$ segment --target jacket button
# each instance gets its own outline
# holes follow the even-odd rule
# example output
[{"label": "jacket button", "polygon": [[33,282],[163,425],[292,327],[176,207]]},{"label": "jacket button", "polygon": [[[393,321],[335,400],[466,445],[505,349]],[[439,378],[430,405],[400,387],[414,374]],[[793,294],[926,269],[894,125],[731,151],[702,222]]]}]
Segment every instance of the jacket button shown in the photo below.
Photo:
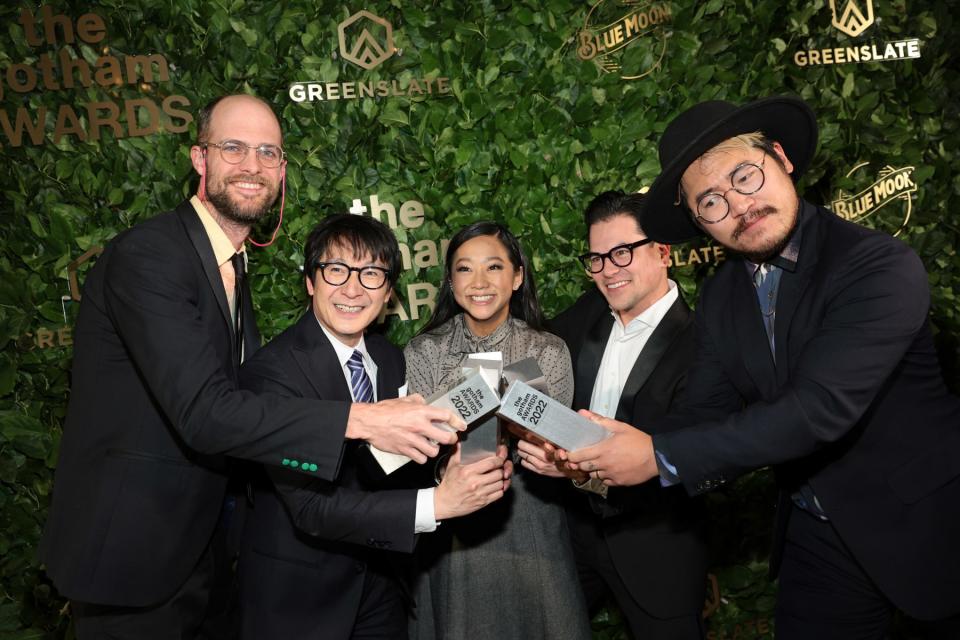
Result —
[{"label": "jacket button", "polygon": [[283,458],[281,464],[284,466],[289,466],[291,463],[290,459],[287,458]]},{"label": "jacket button", "polygon": [[291,460],[290,462],[290,466],[295,469],[299,467],[299,462],[296,460]]},{"label": "jacket button", "polygon": [[314,472],[315,472],[318,470],[318,466],[316,464],[312,463],[309,466],[309,471]]}]

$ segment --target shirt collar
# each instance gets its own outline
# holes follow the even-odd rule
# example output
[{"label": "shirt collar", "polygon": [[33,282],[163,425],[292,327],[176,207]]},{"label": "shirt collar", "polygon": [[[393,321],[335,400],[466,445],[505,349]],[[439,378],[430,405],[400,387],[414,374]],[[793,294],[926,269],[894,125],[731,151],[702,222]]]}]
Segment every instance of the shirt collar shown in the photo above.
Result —
[{"label": "shirt collar", "polygon": [[497,327],[491,334],[481,337],[474,336],[467,326],[462,312],[453,318],[454,335],[452,336],[450,348],[452,353],[474,353],[501,350],[496,348],[510,333],[512,323],[516,321],[512,316],[508,316],[506,320]]},{"label": "shirt collar", "polygon": [[315,319],[334,349],[341,367],[345,366],[355,350],[361,352],[365,365],[369,366],[370,362],[370,357],[365,345],[364,337],[362,335],[357,345],[352,347],[343,343],[336,337],[319,321],[314,313]]},{"label": "shirt collar", "polygon": [[[780,254],[766,261],[767,266],[777,267],[792,272],[796,272],[802,238],[803,221],[805,216],[805,207],[798,201],[798,209],[796,225],[788,242]],[[755,272],[760,265],[747,260],[745,260],[748,271],[751,275]]]},{"label": "shirt collar", "polygon": [[[232,257],[237,251],[228,237],[198,197],[194,195],[190,201],[203,225],[212,246],[218,267],[230,261]],[[245,245],[238,251],[246,258]]]},{"label": "shirt collar", "polygon": [[[678,297],[679,293],[676,283],[668,278],[668,291],[655,302],[634,318],[623,328],[626,335],[643,330],[655,328],[661,321]],[[610,311],[614,318],[615,323],[622,326],[618,313],[612,309]]]}]

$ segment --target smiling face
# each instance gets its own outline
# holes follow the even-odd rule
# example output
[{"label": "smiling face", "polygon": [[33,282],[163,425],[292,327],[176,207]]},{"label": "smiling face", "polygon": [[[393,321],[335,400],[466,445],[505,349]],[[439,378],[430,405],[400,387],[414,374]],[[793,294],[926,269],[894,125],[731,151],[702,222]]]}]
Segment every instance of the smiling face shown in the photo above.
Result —
[{"label": "smiling face", "polygon": [[744,255],[753,262],[760,262],[780,252],[787,241],[797,221],[799,202],[797,192],[789,175],[794,169],[779,143],[773,143],[774,158],[769,158],[763,163],[764,185],[755,193],[744,195],[730,188],[732,174],[744,163],[760,164],[764,159],[764,150],[744,145],[722,145],[724,150],[711,150],[693,162],[682,175],[681,184],[686,202],[691,211],[696,211],[699,198],[708,193],[724,193],[729,206],[729,214],[721,221],[710,224],[702,224],[702,228],[719,243]]},{"label": "smiling face", "polygon": [[511,263],[506,247],[496,236],[483,235],[470,239],[458,247],[453,256],[450,278],[454,299],[464,311],[464,316],[468,328],[475,336],[487,336],[509,317],[509,305],[512,294],[519,288],[523,280],[523,273]]},{"label": "smiling face", "polygon": [[[350,272],[349,277],[345,283],[338,286],[330,285],[323,279],[322,270],[318,268],[312,281],[309,277],[305,278],[307,291],[312,298],[312,305],[315,315],[320,323],[341,342],[352,347],[357,345],[366,328],[376,320],[393,290],[388,282],[378,289],[367,289],[360,284],[358,272]],[[373,260],[368,252],[356,257],[350,248],[334,244],[321,256],[321,262],[334,262],[353,267],[374,266],[384,268],[388,266],[377,260]]]},{"label": "smiling face", "polygon": [[[618,267],[608,259],[604,260],[604,267],[602,271],[590,275],[609,305],[618,315],[624,326],[668,292],[667,269],[669,265],[669,245],[653,242],[633,249],[632,261],[625,267]],[[633,216],[626,214],[618,214],[594,223],[589,227],[588,242],[590,252],[604,254],[617,246],[645,239]]]},{"label": "smiling face", "polygon": [[[259,162],[255,149],[249,149],[245,158],[238,164],[230,164],[223,160],[219,148],[195,146],[191,148],[191,158],[195,169],[204,181],[206,204],[211,213],[236,223],[250,225],[267,213],[276,200],[280,189],[283,166],[268,169]],[[265,143],[281,146],[282,138],[279,123],[270,108],[258,99],[243,95],[224,98],[214,107],[203,142],[217,144],[227,140],[234,140],[255,147]]]}]

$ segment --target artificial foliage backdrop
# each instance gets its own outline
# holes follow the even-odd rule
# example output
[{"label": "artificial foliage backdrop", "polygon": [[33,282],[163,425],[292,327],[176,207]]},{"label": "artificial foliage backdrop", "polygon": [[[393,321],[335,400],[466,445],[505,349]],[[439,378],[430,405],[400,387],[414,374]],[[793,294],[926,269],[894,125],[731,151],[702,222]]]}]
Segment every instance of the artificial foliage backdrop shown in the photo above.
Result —
[{"label": "artificial foliage backdrop", "polygon": [[[465,223],[488,217],[508,224],[531,255],[544,307],[552,316],[591,285],[574,260],[585,246],[581,212],[594,194],[607,189],[640,190],[658,175],[657,140],[672,116],[705,99],[747,100],[774,94],[798,94],[810,102],[821,120],[820,150],[800,187],[814,202],[833,203],[860,222],[896,233],[919,253],[930,273],[933,325],[950,386],[960,387],[958,226],[953,207],[960,203],[958,89],[957,22],[946,2],[721,0],[664,2],[529,0],[342,3],[311,0],[167,0],[66,0],[45,5],[5,3],[0,8],[0,273],[0,637],[15,638],[62,637],[69,632],[62,600],[44,576],[35,552],[47,509],[70,385],[70,361],[78,288],[99,247],[128,226],[176,205],[196,187],[187,152],[196,132],[192,113],[223,92],[250,92],[271,102],[282,119],[288,162],[284,221],[274,245],[251,251],[252,284],[262,332],[269,339],[299,316],[306,300],[299,268],[307,232],[325,214],[350,210],[390,221],[405,249],[405,269],[385,328],[398,345],[406,342],[429,316],[430,300],[441,280],[444,240]],[[766,549],[774,492],[768,472],[758,472],[710,498],[714,576],[704,590],[710,639],[771,637],[774,586],[765,580]],[[674,276],[693,305],[697,286],[724,253],[702,242],[673,248]],[[593,620],[596,638],[626,637],[612,607]],[[356,46],[366,24],[373,43],[387,44],[385,22],[396,49]],[[847,4],[873,20],[857,34]],[[578,35],[583,29],[621,24],[618,33]],[[258,240],[270,238],[275,218],[254,231]],[[347,23],[363,9],[374,17]]]}]

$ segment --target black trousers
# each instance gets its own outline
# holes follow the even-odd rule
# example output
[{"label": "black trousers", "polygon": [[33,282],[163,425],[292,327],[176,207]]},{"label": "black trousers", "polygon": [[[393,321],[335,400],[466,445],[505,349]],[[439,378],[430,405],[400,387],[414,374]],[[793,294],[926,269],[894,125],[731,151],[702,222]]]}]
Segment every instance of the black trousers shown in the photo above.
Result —
[{"label": "black trousers", "polygon": [[198,637],[209,607],[216,566],[214,550],[209,546],[186,582],[166,601],[150,607],[121,607],[71,601],[72,615],[78,640],[193,640]]},{"label": "black trousers", "polygon": [[[831,523],[822,521],[793,505],[788,525],[782,563],[779,572],[779,590],[775,624],[776,640],[885,640],[901,636],[894,629],[895,607],[880,591],[846,547]],[[960,616],[947,620],[928,622],[910,621],[908,637],[935,640],[957,640],[960,636]]]},{"label": "black trousers", "polygon": [[629,627],[631,635],[635,640],[701,640],[704,636],[704,624],[701,615],[684,616],[675,618],[658,618],[648,613],[629,590],[618,573],[598,526],[590,544],[574,535],[574,549],[579,580],[584,593],[590,615],[594,616],[609,596],[613,597]]}]

